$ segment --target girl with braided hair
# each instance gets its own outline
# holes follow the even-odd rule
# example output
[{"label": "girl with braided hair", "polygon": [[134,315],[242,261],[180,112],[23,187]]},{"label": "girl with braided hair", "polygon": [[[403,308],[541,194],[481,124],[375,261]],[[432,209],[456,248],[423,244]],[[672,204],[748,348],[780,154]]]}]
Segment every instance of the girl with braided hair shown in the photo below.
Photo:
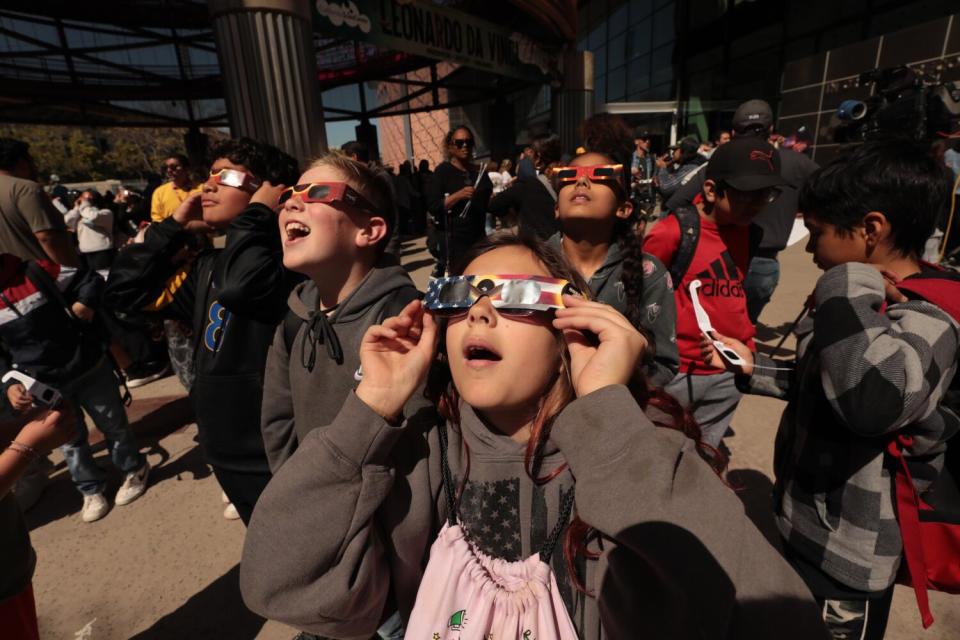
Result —
[{"label": "girl with braided hair", "polygon": [[644,364],[652,385],[662,386],[674,377],[680,367],[675,335],[676,312],[672,286],[668,272],[660,261],[642,251],[640,239],[636,231],[638,211],[630,199],[627,178],[622,164],[606,153],[589,151],[574,159],[568,167],[561,167],[552,172],[557,194],[556,214],[561,230],[549,240],[551,245],[560,250],[587,281],[595,299],[615,308],[646,336],[652,348],[647,353]]}]

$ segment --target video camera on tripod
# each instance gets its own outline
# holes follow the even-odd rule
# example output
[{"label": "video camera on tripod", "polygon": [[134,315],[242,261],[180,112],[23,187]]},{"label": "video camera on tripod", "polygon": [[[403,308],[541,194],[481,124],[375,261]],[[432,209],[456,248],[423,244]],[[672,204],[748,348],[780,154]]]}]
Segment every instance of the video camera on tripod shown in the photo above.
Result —
[{"label": "video camera on tripod", "polygon": [[945,82],[920,70],[904,66],[885,69],[877,69],[861,74],[858,79],[859,86],[874,84],[873,95],[866,100],[847,100],[841,103],[835,114],[840,123],[834,131],[834,141],[838,143],[862,142],[867,140],[888,137],[909,137],[916,140],[932,140],[939,134],[947,134],[956,130],[960,119],[960,90],[954,82]]}]

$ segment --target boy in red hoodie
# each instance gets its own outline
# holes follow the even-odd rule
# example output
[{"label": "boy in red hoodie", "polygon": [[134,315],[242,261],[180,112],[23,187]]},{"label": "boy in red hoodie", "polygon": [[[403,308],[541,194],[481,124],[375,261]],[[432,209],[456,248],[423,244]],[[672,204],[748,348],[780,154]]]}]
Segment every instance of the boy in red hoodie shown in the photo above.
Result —
[{"label": "boy in red hoodie", "polygon": [[749,263],[751,246],[760,243],[750,225],[756,215],[779,194],[777,187],[783,184],[777,150],[759,137],[741,137],[717,148],[706,167],[703,188],[691,207],[679,207],[653,227],[645,237],[643,249],[658,258],[671,271],[677,310],[677,342],[680,355],[680,372],[664,388],[692,411],[701,428],[704,441],[713,446],[719,446],[741,396],[735,385],[733,374],[704,362],[700,347],[700,332],[689,287],[693,281],[700,280],[698,298],[716,330],[752,346],[754,327],[748,317],[743,281]]}]

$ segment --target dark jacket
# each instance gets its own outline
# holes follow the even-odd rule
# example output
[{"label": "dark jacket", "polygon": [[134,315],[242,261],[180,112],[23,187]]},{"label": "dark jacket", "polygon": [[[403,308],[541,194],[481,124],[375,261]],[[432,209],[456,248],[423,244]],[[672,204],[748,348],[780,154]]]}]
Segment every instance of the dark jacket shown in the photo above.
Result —
[{"label": "dark jacket", "polygon": [[[358,287],[335,309],[329,312],[329,331],[310,330],[313,319],[319,314],[316,285],[311,279],[299,285],[290,293],[288,302],[291,312],[301,320],[292,336],[288,351],[287,320],[279,324],[267,357],[261,418],[262,434],[271,470],[275,472],[293,453],[309,432],[315,428],[332,422],[347,396],[356,388],[360,376],[359,347],[364,334],[369,327],[396,313],[407,303],[419,297],[419,293],[405,270],[398,266],[372,269]],[[326,347],[335,340],[342,358],[332,357]]]},{"label": "dark jacket", "polygon": [[445,161],[438,165],[428,183],[426,198],[427,208],[436,228],[442,230],[449,226],[450,233],[454,236],[466,239],[471,242],[484,236],[484,230],[486,207],[492,193],[492,185],[485,173],[480,179],[480,183],[472,199],[456,202],[448,212],[444,204],[446,196],[468,186],[472,187],[477,183],[477,171],[463,172],[449,162]]},{"label": "dark jacket", "polygon": [[[29,375],[56,388],[88,371],[100,361],[104,354],[103,343],[92,324],[89,331],[80,331],[78,322],[69,318],[63,305],[58,300],[50,300],[26,274],[26,262],[10,254],[0,254],[0,376],[15,365]],[[104,282],[94,271],[64,267],[49,260],[36,261],[60,290],[67,303],[80,302],[94,310],[98,307]],[[17,382],[9,381],[4,388]]]},{"label": "dark jacket", "polygon": [[148,228],[143,244],[133,245],[121,251],[110,273],[104,300],[114,309],[126,313],[140,313],[179,320],[194,328],[196,381],[191,391],[201,440],[211,464],[236,471],[265,472],[268,468],[259,425],[264,366],[275,328],[286,312],[286,298],[298,278],[282,267],[282,251],[276,215],[264,205],[251,205],[228,226],[225,249],[205,249],[185,265],[179,266],[172,260],[187,246],[191,235],[171,217]]},{"label": "dark jacket", "polygon": [[[560,496],[574,489],[577,514],[600,534],[588,544],[593,560],[580,555],[580,576],[591,597],[575,590],[558,547],[551,559],[560,592],[582,640],[609,638],[706,638],[804,640],[826,638],[816,607],[803,582],[747,518],[740,500],[696,453],[693,442],[675,430],[655,427],[624,386],[609,386],[571,402],[556,419],[539,470],[543,476],[559,469],[557,476],[544,485],[533,481],[525,470],[525,446],[487,427],[468,405],[461,404],[461,425],[449,429],[448,461],[454,477],[462,483],[459,516],[480,550],[510,561],[533,555],[558,519]],[[414,414],[401,427],[390,426],[352,393],[330,425],[311,431],[261,495],[247,531],[239,583],[246,604],[255,612],[311,632],[338,638],[370,638],[393,600],[404,619],[410,616],[430,550],[447,513],[440,472],[440,444],[435,420],[430,410]]]},{"label": "dark jacket", "polygon": [[519,225],[522,232],[531,232],[541,239],[546,240],[558,231],[555,209],[556,205],[556,193],[548,190],[538,176],[519,178],[502,192],[491,199],[487,212],[497,215],[506,214],[511,208],[518,213]]}]

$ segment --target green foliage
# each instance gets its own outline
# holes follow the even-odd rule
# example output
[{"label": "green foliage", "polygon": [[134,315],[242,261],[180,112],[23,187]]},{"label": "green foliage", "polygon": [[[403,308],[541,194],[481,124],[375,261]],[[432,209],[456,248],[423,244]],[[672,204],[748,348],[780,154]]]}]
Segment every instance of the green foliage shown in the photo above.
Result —
[{"label": "green foliage", "polygon": [[[65,182],[111,179],[141,179],[152,173],[159,173],[163,161],[173,153],[184,153],[184,129],[166,128],[87,128],[41,125],[0,124],[0,137],[12,137],[28,143],[39,172],[40,181],[45,183],[51,173],[55,173]],[[226,137],[221,131],[205,130],[211,142]]]}]

